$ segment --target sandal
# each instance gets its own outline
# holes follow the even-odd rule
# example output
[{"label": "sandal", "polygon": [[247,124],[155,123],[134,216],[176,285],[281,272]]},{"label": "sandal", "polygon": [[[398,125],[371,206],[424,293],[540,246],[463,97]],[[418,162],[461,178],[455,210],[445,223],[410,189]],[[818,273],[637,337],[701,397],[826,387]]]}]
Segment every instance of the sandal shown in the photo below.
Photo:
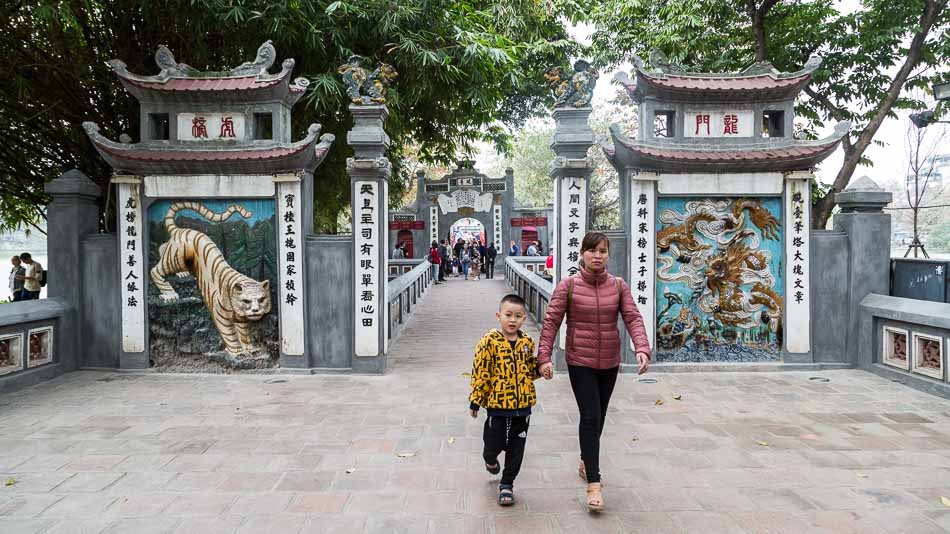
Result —
[{"label": "sandal", "polygon": [[494,475],[499,473],[501,469],[500,463],[496,461],[495,465],[491,465],[487,463],[485,465],[486,469],[489,473]]},{"label": "sandal", "polygon": [[604,506],[604,501],[602,493],[602,487],[601,483],[589,483],[586,491],[587,495],[587,506],[589,512],[599,512],[603,510]]},{"label": "sandal", "polygon": [[513,492],[513,488],[507,487],[503,487],[499,489],[498,504],[503,507],[515,505],[515,500]]},{"label": "sandal", "polygon": [[[578,475],[586,484],[587,480],[585,465],[583,460],[580,461],[578,468]],[[603,474],[601,474],[601,483],[603,486],[604,479]]]}]

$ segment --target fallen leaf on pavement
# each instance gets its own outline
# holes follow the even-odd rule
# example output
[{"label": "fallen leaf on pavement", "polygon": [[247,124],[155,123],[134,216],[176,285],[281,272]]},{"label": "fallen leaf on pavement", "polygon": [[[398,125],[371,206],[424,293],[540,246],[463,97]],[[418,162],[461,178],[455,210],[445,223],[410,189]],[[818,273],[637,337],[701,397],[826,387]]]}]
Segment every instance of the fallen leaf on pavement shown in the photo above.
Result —
[{"label": "fallen leaf on pavement", "polygon": [[638,437],[635,437],[631,438],[631,441],[638,441],[639,438]]},{"label": "fallen leaf on pavement", "polygon": [[448,441],[449,444],[453,444],[455,441],[456,440],[455,437],[449,437],[447,441]]},{"label": "fallen leaf on pavement", "polygon": [[761,446],[766,447],[770,446],[769,445],[769,443],[765,441],[757,441],[756,443]]},{"label": "fallen leaf on pavement", "polygon": [[465,378],[470,377],[471,377],[471,373],[467,372],[463,372],[462,371],[461,376]]},{"label": "fallen leaf on pavement", "polygon": [[672,398],[675,400],[680,400],[682,399],[682,395],[674,395]]},{"label": "fallen leaf on pavement", "polygon": [[12,486],[16,483],[16,479],[11,477],[7,479],[5,483],[6,486]]},{"label": "fallen leaf on pavement", "polygon": [[857,476],[860,478],[868,478],[868,475],[864,473],[857,473]]},{"label": "fallen leaf on pavement", "polygon": [[950,507],[950,498],[944,497],[946,496],[941,496],[941,503],[945,506]]},{"label": "fallen leaf on pavement", "polygon": [[657,406],[660,406],[664,404],[663,400],[659,399],[658,398],[655,402],[656,407]]},{"label": "fallen leaf on pavement", "polygon": [[351,468],[347,468],[345,472],[348,474],[352,474],[356,469],[352,467]]},{"label": "fallen leaf on pavement", "polygon": [[402,458],[407,458],[415,456],[417,454],[414,452],[403,452],[401,453],[397,453],[397,457]]}]

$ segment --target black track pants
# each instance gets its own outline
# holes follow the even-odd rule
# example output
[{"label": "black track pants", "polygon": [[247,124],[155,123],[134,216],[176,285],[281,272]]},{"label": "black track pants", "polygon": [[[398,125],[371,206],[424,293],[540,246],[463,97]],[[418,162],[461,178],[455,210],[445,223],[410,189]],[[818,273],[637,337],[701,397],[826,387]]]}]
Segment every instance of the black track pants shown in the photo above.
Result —
[{"label": "black track pants", "polygon": [[571,385],[580,413],[579,432],[579,440],[581,452],[581,458],[584,462],[588,483],[600,482],[599,455],[600,437],[602,433],[606,417],[607,408],[616,382],[619,366],[611,369],[595,369],[587,367],[569,365],[568,368]]},{"label": "black track pants", "polygon": [[485,423],[483,436],[484,446],[483,457],[486,463],[493,465],[497,463],[499,454],[505,450],[505,462],[500,485],[512,486],[520,470],[523,458],[530,416],[514,417],[489,417]]}]

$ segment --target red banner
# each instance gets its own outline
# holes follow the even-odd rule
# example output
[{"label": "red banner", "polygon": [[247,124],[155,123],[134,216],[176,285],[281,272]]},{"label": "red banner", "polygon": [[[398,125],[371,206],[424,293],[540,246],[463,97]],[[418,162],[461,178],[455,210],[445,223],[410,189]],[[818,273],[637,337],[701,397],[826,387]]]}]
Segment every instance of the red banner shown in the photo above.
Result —
[{"label": "red banner", "polygon": [[547,227],[548,223],[547,217],[525,217],[523,218],[512,218],[511,223],[512,227],[516,227],[535,226],[533,227],[542,226]]},{"label": "red banner", "polygon": [[424,221],[389,221],[389,230],[422,230],[425,228]]}]

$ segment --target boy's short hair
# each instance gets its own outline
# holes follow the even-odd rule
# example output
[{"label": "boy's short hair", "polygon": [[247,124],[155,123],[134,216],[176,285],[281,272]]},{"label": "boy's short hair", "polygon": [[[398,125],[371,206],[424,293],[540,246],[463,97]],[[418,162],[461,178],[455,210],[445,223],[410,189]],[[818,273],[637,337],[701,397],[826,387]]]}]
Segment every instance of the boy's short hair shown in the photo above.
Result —
[{"label": "boy's short hair", "polygon": [[506,303],[510,303],[515,305],[519,305],[526,309],[526,303],[524,299],[520,296],[516,294],[506,294],[501,300],[499,304],[499,308]]}]

